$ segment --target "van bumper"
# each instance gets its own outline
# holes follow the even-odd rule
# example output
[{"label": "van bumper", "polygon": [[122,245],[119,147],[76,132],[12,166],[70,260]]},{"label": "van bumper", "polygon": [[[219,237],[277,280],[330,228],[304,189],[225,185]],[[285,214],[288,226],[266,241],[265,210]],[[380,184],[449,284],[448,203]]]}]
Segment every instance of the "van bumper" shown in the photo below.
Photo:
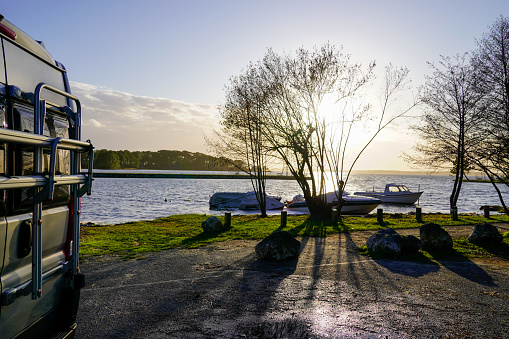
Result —
[{"label": "van bumper", "polygon": [[[59,329],[53,329],[53,331],[47,327],[47,323],[44,323],[44,318],[39,321],[21,333],[14,337],[16,339],[31,339],[35,338],[54,339],[69,339],[74,338],[77,327],[76,323],[64,328],[63,329],[61,325]],[[43,325],[43,327],[40,326]]]}]

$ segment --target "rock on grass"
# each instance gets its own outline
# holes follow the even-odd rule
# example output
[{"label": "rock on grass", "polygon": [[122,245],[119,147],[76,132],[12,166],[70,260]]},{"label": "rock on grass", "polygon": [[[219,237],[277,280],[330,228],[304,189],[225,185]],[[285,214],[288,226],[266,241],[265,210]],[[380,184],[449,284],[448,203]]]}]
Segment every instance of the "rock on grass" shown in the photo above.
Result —
[{"label": "rock on grass", "polygon": [[447,250],[452,249],[453,245],[452,237],[450,236],[448,232],[439,225],[435,223],[429,223],[421,226],[419,230],[420,232],[420,238],[422,242],[422,248],[425,250]]},{"label": "rock on grass", "polygon": [[503,241],[503,237],[495,226],[489,223],[479,224],[475,225],[472,234],[468,238],[469,241],[475,244],[481,244],[479,245],[488,244],[499,244]]},{"label": "rock on grass", "polygon": [[255,246],[255,252],[261,259],[273,261],[281,261],[291,259],[298,257],[300,253],[301,243],[297,240],[287,231],[279,231],[271,234]]}]

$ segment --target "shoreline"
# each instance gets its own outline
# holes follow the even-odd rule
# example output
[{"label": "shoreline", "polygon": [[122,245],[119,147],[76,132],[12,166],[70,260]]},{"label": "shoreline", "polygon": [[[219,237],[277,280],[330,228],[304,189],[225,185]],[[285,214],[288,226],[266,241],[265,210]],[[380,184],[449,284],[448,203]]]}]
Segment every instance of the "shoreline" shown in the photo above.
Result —
[{"label": "shoreline", "polygon": [[[159,173],[117,172],[94,172],[93,175],[96,178],[167,178],[190,179],[251,179],[250,175],[244,174],[219,174],[215,173],[213,174],[175,173]],[[294,176],[282,175],[267,175],[266,178],[272,180],[295,180]]]}]

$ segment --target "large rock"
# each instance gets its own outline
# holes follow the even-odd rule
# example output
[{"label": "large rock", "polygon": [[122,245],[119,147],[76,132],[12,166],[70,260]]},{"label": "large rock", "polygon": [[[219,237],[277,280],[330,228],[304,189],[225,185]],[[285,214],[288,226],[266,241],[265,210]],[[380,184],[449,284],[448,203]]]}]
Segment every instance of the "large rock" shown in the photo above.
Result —
[{"label": "large rock", "polygon": [[382,256],[389,256],[394,257],[403,254],[415,253],[418,252],[421,246],[421,241],[413,235],[406,236],[402,236],[393,229],[389,228],[384,230],[381,230],[369,237],[366,243],[368,249],[372,254]]},{"label": "large rock", "polygon": [[420,229],[420,238],[422,242],[422,248],[426,250],[445,250],[452,249],[453,245],[452,239],[448,232],[439,225],[434,223],[429,223],[421,226]]},{"label": "large rock", "polygon": [[255,251],[258,256],[262,259],[274,261],[279,261],[286,260],[298,257],[300,253],[301,243],[292,236],[289,232],[285,231],[279,231],[271,234],[255,246]]},{"label": "large rock", "polygon": [[218,233],[226,229],[226,228],[217,217],[213,216],[211,216],[205,221],[201,223],[202,227],[204,233]]},{"label": "large rock", "polygon": [[418,238],[412,235],[401,235],[402,241],[402,253],[405,254],[412,253],[416,253],[421,249],[422,245],[422,241]]},{"label": "large rock", "polygon": [[498,244],[502,242],[503,238],[496,227],[489,223],[483,224],[476,224],[472,233],[468,238],[469,241],[473,243],[482,245],[491,244]]}]

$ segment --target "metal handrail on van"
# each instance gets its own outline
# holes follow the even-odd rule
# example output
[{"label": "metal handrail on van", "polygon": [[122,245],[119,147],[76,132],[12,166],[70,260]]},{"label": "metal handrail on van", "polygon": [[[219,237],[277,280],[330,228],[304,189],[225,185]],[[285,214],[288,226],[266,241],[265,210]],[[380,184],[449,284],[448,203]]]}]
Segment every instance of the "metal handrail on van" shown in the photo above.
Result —
[{"label": "metal handrail on van", "polygon": [[[81,111],[81,105],[78,98],[44,83],[39,83],[33,93],[22,93],[24,98],[32,101],[34,108],[34,134],[26,132],[10,130],[0,128],[0,142],[18,144],[34,147],[34,175],[24,176],[0,177],[0,190],[24,188],[34,188],[32,226],[32,299],[38,299],[42,294],[42,237],[41,233],[42,215],[42,203],[47,200],[53,200],[54,185],[70,185],[71,189],[72,223],[72,254],[71,262],[72,270],[71,287],[74,283],[74,278],[78,273],[79,257],[79,198],[85,193],[90,194],[92,179],[93,157],[93,148],[92,143],[80,141]],[[68,107],[61,107],[58,109],[69,117],[69,125],[75,139],[58,138],[43,136],[43,132],[47,106],[57,107],[58,106],[40,98],[42,89],[45,89],[67,98],[75,102],[77,108],[75,112]],[[58,149],[69,150],[71,154],[71,175],[55,175],[55,163]],[[48,149],[50,153],[50,168],[48,173],[43,173],[43,149]],[[89,153],[88,171],[81,174],[81,153]]]}]

